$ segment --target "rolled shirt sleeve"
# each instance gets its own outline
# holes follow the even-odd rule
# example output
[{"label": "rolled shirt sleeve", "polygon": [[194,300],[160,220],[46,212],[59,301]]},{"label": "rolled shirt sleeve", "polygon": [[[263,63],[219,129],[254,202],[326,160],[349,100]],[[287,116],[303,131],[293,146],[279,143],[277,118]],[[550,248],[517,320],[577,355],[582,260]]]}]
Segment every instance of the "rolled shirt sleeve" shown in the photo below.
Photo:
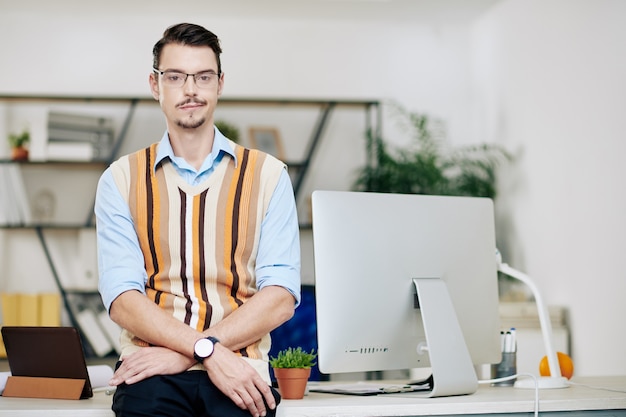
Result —
[{"label": "rolled shirt sleeve", "polygon": [[294,195],[288,173],[284,170],[273,194],[265,217],[262,223],[259,250],[257,257],[256,272],[257,288],[261,289],[265,286],[274,285],[286,288],[294,297],[296,301],[296,307],[300,302],[300,252],[299,229]]},{"label": "rolled shirt sleeve", "polygon": [[122,293],[131,290],[136,290],[145,294],[145,284],[147,280],[143,257],[135,231],[128,206],[122,197],[113,179],[110,169],[107,169],[100,178],[96,194],[95,209],[97,224],[98,257],[99,277],[99,289],[104,305],[108,312],[113,301]]}]

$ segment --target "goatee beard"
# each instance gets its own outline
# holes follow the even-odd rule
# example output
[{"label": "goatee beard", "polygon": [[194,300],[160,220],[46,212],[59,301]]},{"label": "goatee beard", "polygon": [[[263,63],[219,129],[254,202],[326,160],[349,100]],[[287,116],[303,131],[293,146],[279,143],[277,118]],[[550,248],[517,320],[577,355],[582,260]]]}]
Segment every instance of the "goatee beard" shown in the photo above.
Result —
[{"label": "goatee beard", "polygon": [[[177,125],[182,128],[187,129],[195,129],[201,126],[206,122],[206,118],[203,117],[195,121],[190,113],[189,118],[181,119],[177,121]],[[195,103],[204,105],[206,102],[196,97],[192,97],[180,103],[176,106],[179,107],[189,104]]]},{"label": "goatee beard", "polygon": [[206,122],[205,118],[194,120],[195,119],[186,120],[188,119],[183,120],[179,120],[177,121],[177,125],[182,128],[189,129],[195,129],[201,126]]}]

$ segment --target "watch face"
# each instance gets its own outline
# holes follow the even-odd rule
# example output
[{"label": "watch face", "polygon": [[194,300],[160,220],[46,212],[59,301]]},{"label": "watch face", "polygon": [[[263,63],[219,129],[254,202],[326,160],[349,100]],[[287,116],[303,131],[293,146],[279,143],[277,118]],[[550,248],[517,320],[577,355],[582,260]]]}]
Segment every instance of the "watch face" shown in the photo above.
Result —
[{"label": "watch face", "polygon": [[196,342],[194,349],[197,356],[201,358],[206,358],[210,356],[213,352],[214,348],[214,344],[211,340],[205,339],[201,339]]}]

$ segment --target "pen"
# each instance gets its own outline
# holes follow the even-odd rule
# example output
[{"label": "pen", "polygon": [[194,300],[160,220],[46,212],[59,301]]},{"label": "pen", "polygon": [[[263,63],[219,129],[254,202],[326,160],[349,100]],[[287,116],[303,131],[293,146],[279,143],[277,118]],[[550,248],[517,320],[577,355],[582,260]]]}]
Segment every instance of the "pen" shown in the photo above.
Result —
[{"label": "pen", "polygon": [[510,344],[510,352],[515,352],[517,351],[516,338],[516,330],[513,326],[510,330],[511,337],[509,338],[511,339]]},{"label": "pen", "polygon": [[517,348],[516,343],[516,329],[514,328],[509,329],[511,330],[506,331],[506,333],[504,333],[504,338],[502,352],[510,353],[511,352],[516,352]]},{"label": "pen", "polygon": [[102,387],[94,388],[91,390],[95,393],[100,392],[105,392],[106,395],[112,395],[115,393],[116,389],[116,387],[112,386],[105,386],[107,387]]}]

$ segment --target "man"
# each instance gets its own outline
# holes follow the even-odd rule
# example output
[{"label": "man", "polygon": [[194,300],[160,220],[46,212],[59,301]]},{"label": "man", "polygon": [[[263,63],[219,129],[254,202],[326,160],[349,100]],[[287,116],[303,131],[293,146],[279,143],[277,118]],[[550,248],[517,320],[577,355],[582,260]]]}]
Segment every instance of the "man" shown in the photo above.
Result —
[{"label": "man", "polygon": [[223,136],[214,126],[214,112],[224,85],[218,37],[204,28],[190,23],[169,27],[153,48],[153,71],[149,77],[150,89],[165,115],[167,130],[161,140],[148,148],[120,158],[104,172],[97,187],[96,208],[100,278],[99,290],[111,318],[123,328],[121,359],[110,383],[117,387],[112,406],[117,415],[224,416],[273,416],[280,397],[270,385],[268,365],[269,332],[291,317],[300,299],[300,259],[297,215],[292,187],[284,163],[262,152],[243,148]]}]

